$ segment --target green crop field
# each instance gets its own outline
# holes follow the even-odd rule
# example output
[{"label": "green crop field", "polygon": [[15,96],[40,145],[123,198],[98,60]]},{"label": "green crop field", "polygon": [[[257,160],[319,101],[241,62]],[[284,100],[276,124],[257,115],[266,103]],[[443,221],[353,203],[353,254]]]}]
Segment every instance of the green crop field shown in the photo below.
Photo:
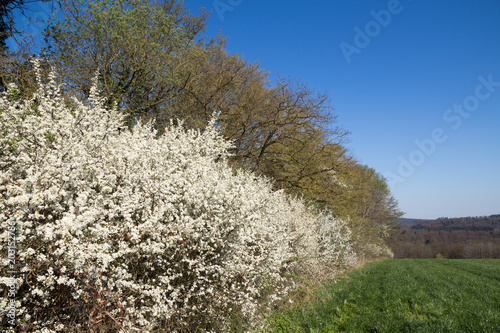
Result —
[{"label": "green crop field", "polygon": [[337,282],[322,289],[315,300],[310,305],[273,316],[271,322],[272,332],[466,332],[500,332],[500,260],[455,260],[433,259],[407,260],[401,259],[368,263],[364,267],[346,274]]}]

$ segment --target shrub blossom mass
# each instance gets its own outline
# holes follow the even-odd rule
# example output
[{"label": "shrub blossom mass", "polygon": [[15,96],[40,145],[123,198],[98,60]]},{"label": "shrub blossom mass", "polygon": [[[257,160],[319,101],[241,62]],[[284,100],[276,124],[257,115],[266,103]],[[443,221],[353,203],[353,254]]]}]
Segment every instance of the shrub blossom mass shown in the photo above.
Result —
[{"label": "shrub blossom mass", "polygon": [[[7,258],[8,226],[15,223],[17,240],[16,265],[16,322],[28,330],[43,332],[63,331],[77,323],[82,330],[104,324],[130,332],[145,332],[169,328],[173,330],[196,329],[223,331],[229,327],[231,318],[237,315],[252,323],[259,323],[261,310],[286,296],[293,286],[292,272],[305,276],[353,263],[355,259],[350,247],[349,230],[344,222],[334,218],[327,212],[314,212],[298,199],[272,189],[270,181],[243,170],[230,167],[227,162],[229,143],[218,133],[215,116],[204,131],[185,130],[182,123],[168,127],[159,136],[152,123],[138,122],[131,130],[120,129],[124,120],[119,112],[105,109],[98,93],[96,81],[87,101],[65,101],[52,73],[45,84],[38,74],[39,90],[31,100],[22,100],[14,85],[0,97],[0,228],[2,257]],[[9,262],[5,259],[1,268],[3,295],[7,295]],[[5,296],[2,300],[2,324],[7,321],[5,307],[9,299]]]}]

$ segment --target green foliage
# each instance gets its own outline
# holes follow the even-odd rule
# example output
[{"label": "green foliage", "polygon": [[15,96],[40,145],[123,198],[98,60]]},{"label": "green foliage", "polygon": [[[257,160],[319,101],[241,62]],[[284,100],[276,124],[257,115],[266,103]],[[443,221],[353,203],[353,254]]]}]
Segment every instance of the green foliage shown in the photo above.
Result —
[{"label": "green foliage", "polygon": [[204,28],[206,17],[203,11],[199,17],[193,17],[184,8],[182,3],[141,0],[85,1],[79,0],[73,3],[64,1],[63,10],[64,20],[52,19],[44,33],[48,44],[44,51],[61,72],[71,94],[88,95],[95,73],[99,71],[99,80],[109,105],[117,103],[120,109],[130,114],[128,121],[129,125],[133,124],[136,117],[159,116],[183,84],[185,61],[195,37]]},{"label": "green foliage", "polygon": [[500,310],[497,305],[500,301],[500,287],[497,280],[500,275],[500,260],[460,260],[446,261],[424,260],[386,260],[367,264],[362,268],[347,274],[337,282],[321,290],[312,305],[291,311],[278,313],[270,321],[273,332],[350,332],[497,332],[500,328]]},{"label": "green foliage", "polygon": [[390,251],[387,251],[389,242],[397,230],[395,222],[403,213],[399,211],[397,202],[392,195],[384,177],[368,166],[359,164],[355,161],[351,161],[344,168],[344,173],[339,175],[337,179],[343,186],[330,187],[337,189],[328,199],[329,208],[340,216],[349,218],[351,231],[353,232],[353,238],[357,240],[355,249],[357,253],[369,259],[390,256]]},{"label": "green foliage", "polygon": [[9,90],[7,96],[8,100],[12,102],[15,101],[19,100],[21,97],[21,91],[17,89],[14,88]]},{"label": "green foliage", "polygon": [[279,314],[272,316],[268,321],[268,325],[273,328],[273,332],[278,333],[285,333],[296,332],[296,328],[289,317],[285,315]]},{"label": "green foliage", "polygon": [[54,142],[56,138],[56,134],[52,133],[48,131],[47,131],[43,133],[45,138],[51,143],[53,143]]}]

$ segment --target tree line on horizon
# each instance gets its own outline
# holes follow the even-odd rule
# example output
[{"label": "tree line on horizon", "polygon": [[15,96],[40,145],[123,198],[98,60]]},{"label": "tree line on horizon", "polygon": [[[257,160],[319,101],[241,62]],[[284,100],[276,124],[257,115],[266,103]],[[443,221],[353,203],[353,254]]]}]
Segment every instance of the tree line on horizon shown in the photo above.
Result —
[{"label": "tree line on horizon", "polygon": [[500,259],[500,214],[487,216],[452,218],[443,217],[433,220],[425,220],[399,219],[401,229],[393,240],[391,247],[395,258],[431,258],[440,257],[452,259],[476,259],[495,258]]},{"label": "tree line on horizon", "polygon": [[137,122],[153,120],[159,133],[172,121],[182,120],[184,128],[204,130],[215,110],[218,115],[217,125],[223,136],[233,142],[230,161],[237,168],[248,170],[273,179],[275,188],[306,198],[310,204],[331,210],[336,216],[348,219],[359,250],[369,257],[381,255],[395,229],[394,222],[401,214],[385,180],[376,170],[360,163],[351,155],[345,145],[349,133],[338,125],[327,95],[314,91],[297,80],[287,77],[271,83],[269,75],[258,63],[250,63],[238,54],[230,54],[226,48],[226,39],[220,35],[209,40],[203,35],[210,14],[203,9],[196,16],[190,13],[181,0],[156,1],[136,0],[96,1],[92,2],[60,0],[60,16],[47,21],[44,33],[45,44],[41,50],[34,50],[34,45],[23,45],[20,52],[14,53],[5,50],[1,62],[0,85],[3,89],[10,83],[16,83],[22,95],[29,98],[36,89],[36,81],[29,55],[38,52],[43,70],[57,69],[59,83],[63,83],[68,104],[72,96],[84,98],[89,96],[93,78],[97,72],[101,94],[107,101],[108,106],[116,105],[119,112],[126,115],[122,130],[133,127]]},{"label": "tree line on horizon", "polygon": [[412,226],[412,229],[442,230],[457,230],[488,231],[496,231],[500,230],[500,214],[494,214],[496,215],[485,216],[471,217],[473,216],[455,218],[441,217],[437,219],[425,221]]}]

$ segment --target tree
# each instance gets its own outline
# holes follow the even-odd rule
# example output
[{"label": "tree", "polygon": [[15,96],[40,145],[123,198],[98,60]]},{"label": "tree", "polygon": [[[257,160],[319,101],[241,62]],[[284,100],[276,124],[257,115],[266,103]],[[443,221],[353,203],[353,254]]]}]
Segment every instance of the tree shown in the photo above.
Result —
[{"label": "tree", "polygon": [[14,11],[20,11],[24,15],[25,15],[24,11],[27,5],[31,3],[38,2],[47,2],[52,0],[2,0],[0,4],[0,48],[3,52],[7,52],[6,45],[6,39],[7,39],[15,34],[23,34],[23,32],[16,29],[14,22]]},{"label": "tree", "polygon": [[[27,31],[19,30],[14,23],[14,12],[20,16],[24,16],[31,24],[34,17],[30,17],[31,13],[28,5],[38,2],[48,2],[54,0],[3,0],[0,4],[0,91],[6,91],[9,84],[15,83],[20,91],[21,95],[28,98],[32,96],[36,87],[36,81],[30,61],[32,55],[31,51],[35,52],[30,48],[35,44],[32,37]],[[6,41],[9,37],[13,37],[14,42],[17,44],[18,50],[14,52],[6,48]]]},{"label": "tree", "polygon": [[203,128],[214,109],[220,114],[218,124],[225,137],[234,141],[234,145],[232,161],[239,166],[272,177],[280,187],[305,192],[300,189],[307,187],[307,181],[315,179],[325,173],[340,169],[341,160],[347,159],[346,149],[341,146],[348,133],[338,128],[328,129],[336,121],[326,95],[316,93],[304,85],[290,79],[282,79],[272,86],[265,71],[259,68],[259,64],[250,64],[238,55],[229,55],[225,49],[225,40],[221,38],[199,46],[198,59],[190,62],[196,64],[191,71],[192,76],[172,103],[172,109],[166,114],[181,114],[188,124],[196,128]]},{"label": "tree", "polygon": [[206,16],[193,17],[186,13],[181,3],[170,2],[164,3],[120,0],[109,3],[102,1],[90,3],[84,9],[66,6],[66,22],[53,22],[46,32],[49,43],[48,52],[56,65],[65,69],[63,76],[75,92],[87,94],[91,73],[100,68],[100,82],[110,103],[118,102],[120,110],[126,113],[129,126],[139,119],[154,119],[159,130],[174,118],[183,119],[186,127],[204,129],[215,109],[219,114],[218,124],[224,136],[234,141],[233,160],[238,165],[275,178],[279,186],[299,190],[310,180],[315,180],[325,172],[338,171],[340,160],[345,157],[347,151],[340,145],[347,133],[339,129],[327,130],[334,119],[327,97],[289,79],[283,79],[271,87],[267,74],[256,64],[250,64],[238,55],[229,55],[225,49],[225,40],[221,37],[207,42],[192,42],[205,24]]},{"label": "tree", "polygon": [[398,210],[397,202],[392,195],[384,177],[368,166],[355,163],[350,168],[349,182],[350,186],[347,192],[348,197],[347,202],[348,210],[351,215],[351,221],[350,225],[353,232],[353,236],[359,241],[357,251],[364,252],[368,255],[376,249],[380,249],[381,253],[386,249],[389,241],[394,235],[397,228],[395,221],[404,214]]},{"label": "tree", "polygon": [[174,1],[124,0],[107,1],[103,0],[84,2],[79,0],[74,3],[63,2],[62,10],[65,16],[63,21],[52,19],[45,33],[47,44],[44,52],[60,71],[70,93],[88,97],[93,76],[98,70],[100,74],[99,80],[109,105],[117,103],[120,111],[127,113],[127,121],[129,125],[133,124],[137,117],[145,118],[152,117],[157,118],[162,117],[164,110],[189,78],[189,73],[185,72],[186,63],[195,38],[206,24],[207,14],[201,11],[199,16],[193,16],[186,11],[182,3]]}]

